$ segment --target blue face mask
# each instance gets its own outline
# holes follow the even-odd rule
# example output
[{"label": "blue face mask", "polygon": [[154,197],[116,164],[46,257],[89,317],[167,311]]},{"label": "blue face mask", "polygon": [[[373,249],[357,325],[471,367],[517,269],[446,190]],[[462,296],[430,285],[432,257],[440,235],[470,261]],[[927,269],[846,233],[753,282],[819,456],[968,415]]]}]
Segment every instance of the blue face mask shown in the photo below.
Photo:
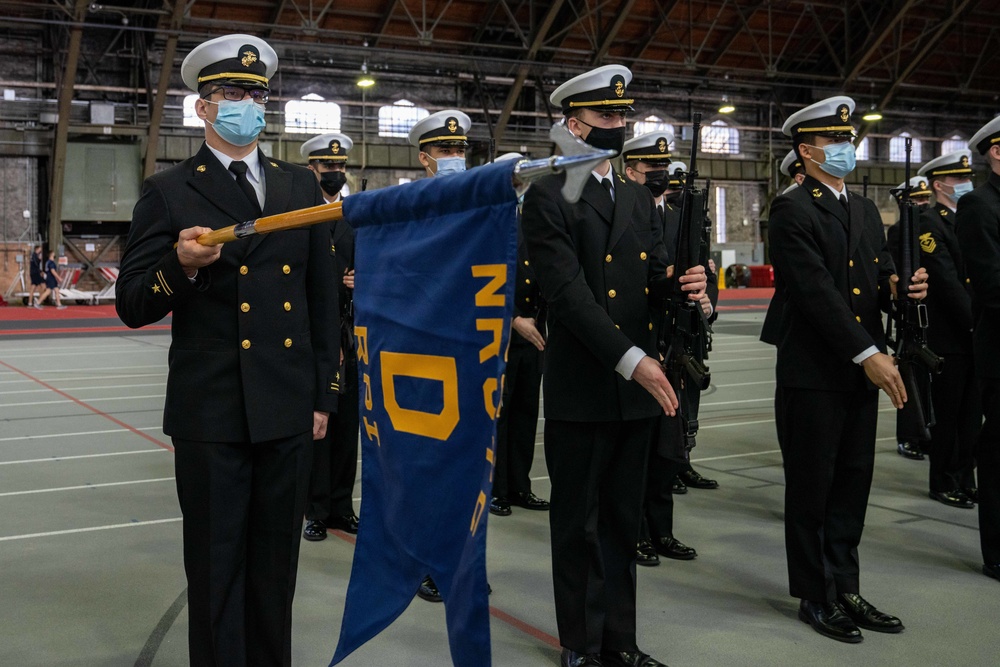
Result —
[{"label": "blue face mask", "polygon": [[435,161],[437,165],[437,169],[434,176],[443,176],[451,174],[460,173],[466,171],[466,161],[465,157],[448,157],[437,159],[436,160],[428,155],[429,159]]},{"label": "blue face mask", "polygon": [[974,187],[970,181],[953,185],[953,191],[947,196],[956,204],[962,196],[973,191]]},{"label": "blue face mask", "polygon": [[234,146],[247,146],[255,140],[266,125],[264,117],[264,106],[249,99],[236,101],[223,100],[217,103],[219,108],[216,120],[212,125],[221,138]]},{"label": "blue face mask", "polygon": [[817,163],[822,170],[836,178],[843,178],[854,170],[856,165],[856,159],[855,146],[850,142],[842,142],[844,143],[832,144],[822,147],[826,160],[822,163]]}]

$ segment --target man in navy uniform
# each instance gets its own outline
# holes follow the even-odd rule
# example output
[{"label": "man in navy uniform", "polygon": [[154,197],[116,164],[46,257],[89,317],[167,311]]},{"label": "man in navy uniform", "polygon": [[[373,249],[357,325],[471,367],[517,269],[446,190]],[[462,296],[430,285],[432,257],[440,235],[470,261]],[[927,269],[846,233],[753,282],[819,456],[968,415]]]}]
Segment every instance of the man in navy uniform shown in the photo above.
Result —
[{"label": "man in navy uniform", "polygon": [[[942,372],[932,378],[931,392],[936,424],[931,426],[929,488],[931,498],[949,506],[973,509],[976,493],[974,451],[983,416],[973,365],[972,334],[972,301],[955,227],[955,215],[959,198],[972,189],[971,151],[965,149],[931,160],[919,169],[917,186],[924,186],[923,190],[910,189],[913,198],[934,193],[935,205],[924,210],[918,220],[918,231],[921,263],[935,279],[925,301],[928,318],[927,341],[929,348],[945,360]],[[890,227],[890,249],[897,236]]]},{"label": "man in navy uniform", "polygon": [[[511,341],[508,349],[502,402],[497,422],[496,456],[492,497],[489,510],[495,516],[508,516],[512,514],[511,504],[533,511],[548,511],[549,503],[532,493],[529,475],[535,451],[543,357],[545,345],[545,309],[536,277],[528,255],[523,235],[519,226]],[[520,153],[508,153],[498,157],[495,162],[524,159]]]},{"label": "man in navy uniform", "polygon": [[[683,483],[676,478],[688,462],[685,456],[665,456],[656,445],[661,432],[673,434],[676,429],[660,429],[658,424],[668,417],[660,416],[650,447],[641,531],[636,551],[636,564],[646,566],[659,566],[659,556],[679,560],[693,560],[697,555],[696,550],[677,540],[673,533],[673,514],[674,506],[672,486]],[[626,176],[634,182],[645,187],[654,198],[660,222],[668,264],[672,264],[676,250],[680,221],[680,210],[666,201],[664,194],[670,186],[670,181],[680,177],[667,169],[672,164],[669,148],[675,137],[669,131],[657,131],[632,138],[624,143],[623,158]],[[664,325],[665,303],[654,304],[654,329],[659,336]],[[711,315],[711,304],[705,314]],[[674,190],[679,191],[679,179]],[[670,451],[676,452],[677,447],[670,447]],[[710,302],[706,294],[705,301]]]},{"label": "man in navy uniform", "polygon": [[[644,474],[656,415],[676,413],[676,397],[658,362],[650,303],[671,289],[655,206],[649,191],[623,177],[605,160],[594,169],[578,202],[570,204],[559,194],[565,175],[544,176],[526,193],[521,222],[529,255],[548,308],[548,331],[543,379],[545,411],[544,446],[551,481],[550,518],[555,599],[562,667],[610,666],[651,667],[663,665],[637,648],[636,636],[635,556],[641,515]],[[632,72],[620,65],[606,65],[569,80],[552,93],[549,100],[563,111],[566,128],[589,145],[621,154],[627,113],[633,110],[627,91]],[[679,279],[695,301],[705,289],[704,269],[697,266]]]},{"label": "man in navy uniform", "polygon": [[[888,310],[897,283],[876,204],[847,190],[843,180],[855,166],[852,117],[855,104],[849,97],[837,96],[812,104],[789,117],[782,129],[804,163],[807,175],[801,186],[773,201],[769,227],[770,250],[776,278],[776,294],[767,314],[777,341],[775,414],[785,473],[785,534],[791,596],[800,598],[799,618],[824,636],[851,643],[863,640],[859,627],[882,632],[899,632],[904,628],[898,618],[881,612],[860,596],[858,551],[872,478],[879,388],[885,390],[898,410],[906,399],[904,386],[892,358],[886,354],[881,310]],[[926,292],[926,272],[919,270],[910,294],[921,296]]]},{"label": "man in navy uniform", "polygon": [[[471,119],[463,112],[453,109],[447,109],[429,115],[416,123],[409,133],[409,143],[418,150],[418,160],[430,177],[444,177],[450,174],[466,171],[466,151],[468,147],[468,132],[471,127]],[[442,602],[443,598],[432,577],[426,576],[419,587],[417,593],[422,599],[432,602]]]},{"label": "man in navy uniform", "polygon": [[781,194],[785,194],[793,188],[799,186],[805,178],[806,174],[805,168],[801,159],[794,149],[787,153],[780,164],[779,171],[790,179],[792,183]]},{"label": "man in navy uniform", "polygon": [[1000,356],[997,349],[1000,338],[1000,118],[995,118],[980,129],[969,142],[969,147],[984,157],[989,169],[988,180],[958,200],[956,231],[973,294],[974,329],[973,334],[974,365],[981,392],[982,407],[985,417],[979,436],[976,451],[980,532],[984,574],[1000,581]]},{"label": "man in navy uniform", "polygon": [[257,146],[270,81],[277,67],[276,53],[265,41],[251,35],[228,35],[200,44],[183,60],[181,74],[186,85],[200,94],[194,110],[205,123],[205,142],[195,156],[146,180],[134,213],[116,287],[116,305],[120,318],[131,328],[154,323],[172,313],[172,332],[163,429],[175,446],[176,486],[183,516],[184,558],[187,581],[190,665],[291,665],[291,613],[301,528],[314,440],[324,437],[329,413],[336,411],[339,327],[329,224],[273,233],[222,245],[202,246],[196,240],[199,235],[240,222],[324,203],[319,183],[308,169],[267,158]]},{"label": "man in navy uniform", "polygon": [[[326,437],[316,442],[313,449],[313,462],[303,535],[307,541],[325,540],[329,527],[353,534],[357,534],[359,522],[353,506],[353,494],[357,470],[359,427],[359,407],[357,361],[353,332],[352,300],[354,281],[354,231],[345,219],[332,221],[331,251],[335,256],[341,320],[340,341],[341,356],[339,409],[337,414],[331,417]],[[346,181],[346,165],[353,142],[350,137],[341,133],[326,133],[302,143],[300,154],[308,163],[308,168],[315,173],[327,203],[340,201]]]}]

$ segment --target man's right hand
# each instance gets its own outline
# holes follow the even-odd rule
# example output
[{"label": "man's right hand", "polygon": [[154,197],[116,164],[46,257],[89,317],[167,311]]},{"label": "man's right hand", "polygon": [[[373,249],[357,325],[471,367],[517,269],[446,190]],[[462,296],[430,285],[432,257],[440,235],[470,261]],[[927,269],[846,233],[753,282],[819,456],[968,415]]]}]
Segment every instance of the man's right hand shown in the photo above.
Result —
[{"label": "man's right hand", "polygon": [[678,405],[678,400],[672,387],[663,372],[659,362],[649,356],[645,356],[634,369],[632,379],[638,382],[656,399],[663,409],[665,414],[671,417],[675,416]]},{"label": "man's right hand", "polygon": [[515,316],[512,321],[512,328],[516,331],[523,337],[535,346],[539,351],[543,351],[545,347],[545,341],[536,326],[536,322],[534,318]]},{"label": "man's right hand", "polygon": [[868,378],[877,386],[887,394],[896,408],[901,410],[907,399],[905,385],[895,363],[895,359],[884,353],[879,352],[869,357],[862,362],[862,366]]},{"label": "man's right hand", "polygon": [[222,244],[207,246],[199,244],[196,239],[202,234],[213,231],[209,227],[192,227],[180,231],[177,247],[178,259],[187,276],[192,277],[197,273],[198,269],[209,265],[219,259],[222,248]]}]

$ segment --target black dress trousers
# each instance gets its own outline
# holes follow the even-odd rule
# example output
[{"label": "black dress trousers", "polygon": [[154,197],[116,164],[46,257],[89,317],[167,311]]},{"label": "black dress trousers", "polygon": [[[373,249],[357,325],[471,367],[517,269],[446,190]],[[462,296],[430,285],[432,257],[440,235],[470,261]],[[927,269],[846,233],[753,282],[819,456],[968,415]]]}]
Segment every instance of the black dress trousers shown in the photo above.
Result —
[{"label": "black dress trousers", "polygon": [[513,332],[509,349],[502,405],[498,419],[496,457],[493,496],[500,498],[507,498],[532,491],[529,475],[534,457],[542,370],[543,352],[522,338],[517,332]]},{"label": "black dress trousers", "polygon": [[932,398],[936,422],[931,428],[929,486],[931,491],[945,492],[976,487],[975,474],[975,448],[982,420],[981,398],[974,371],[972,354],[946,354],[942,373],[933,377]]},{"label": "black dress trousers", "polygon": [[990,564],[1000,564],[1000,380],[993,378],[982,378],[980,382],[985,420],[980,433],[976,451],[979,481],[979,515],[981,543],[984,562]]}]

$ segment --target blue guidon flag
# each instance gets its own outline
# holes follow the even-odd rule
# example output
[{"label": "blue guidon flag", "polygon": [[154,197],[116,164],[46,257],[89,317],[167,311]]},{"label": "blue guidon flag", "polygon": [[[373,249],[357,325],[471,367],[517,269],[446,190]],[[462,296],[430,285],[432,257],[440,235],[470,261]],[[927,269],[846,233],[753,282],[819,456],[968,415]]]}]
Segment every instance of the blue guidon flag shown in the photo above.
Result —
[{"label": "blue guidon flag", "polygon": [[331,665],[338,663],[393,622],[409,606],[424,576],[431,575],[444,597],[451,655],[455,665],[481,667],[490,665],[489,605],[485,563],[486,528],[494,462],[495,436],[512,310],[517,239],[516,195],[511,185],[513,163],[509,162],[345,198],[344,217],[356,230],[356,287],[354,301],[360,396],[363,496],[357,542],[338,646]]}]

